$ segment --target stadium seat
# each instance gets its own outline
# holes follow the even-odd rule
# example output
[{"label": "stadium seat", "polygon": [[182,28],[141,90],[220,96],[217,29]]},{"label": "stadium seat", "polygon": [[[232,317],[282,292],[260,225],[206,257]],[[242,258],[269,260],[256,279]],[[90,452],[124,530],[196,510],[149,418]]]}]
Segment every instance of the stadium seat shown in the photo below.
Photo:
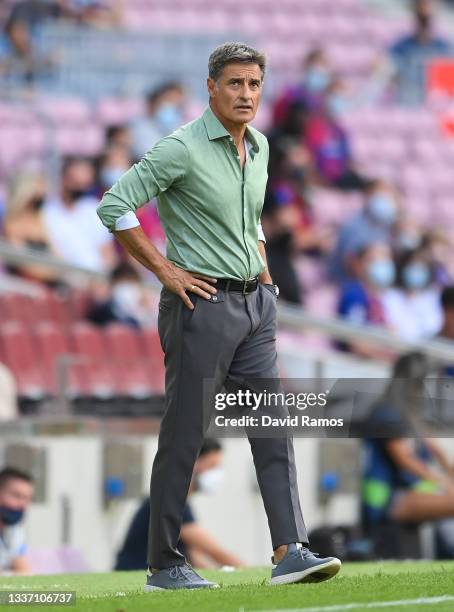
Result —
[{"label": "stadium seat", "polygon": [[5,363],[14,375],[17,384],[19,396],[32,400],[40,400],[51,393],[51,389],[46,384],[41,362],[37,353],[37,347],[31,334],[24,326],[16,322],[3,323],[0,327],[0,341]]},{"label": "stadium seat", "polygon": [[164,357],[157,330],[151,329],[146,329],[141,332],[141,340],[142,348],[145,358],[146,367],[150,375],[150,381],[153,387],[153,391],[156,393],[163,393],[164,391],[165,376]]},{"label": "stadium seat", "polygon": [[140,332],[120,324],[111,324],[106,328],[105,333],[107,345],[112,364],[115,369],[120,392],[124,395],[139,399],[151,396],[153,391],[152,381],[147,369],[140,340]]},{"label": "stadium seat", "polygon": [[59,388],[60,384],[65,384],[65,395],[72,398],[79,397],[86,391],[87,385],[84,381],[84,371],[77,362],[77,356],[71,353],[70,345],[67,335],[60,326],[54,323],[46,322],[42,322],[35,327],[34,332],[37,347],[41,358],[44,369],[44,376],[46,381],[46,385],[53,395],[57,395],[63,390]]},{"label": "stadium seat", "polygon": [[91,324],[86,322],[76,322],[71,326],[69,334],[70,344],[71,351],[81,358],[81,362],[75,366],[79,373],[80,379],[84,384],[84,390],[87,395],[101,399],[108,399],[113,397],[121,390],[116,377],[116,373],[111,361],[111,356],[108,352],[104,337],[101,331]]}]

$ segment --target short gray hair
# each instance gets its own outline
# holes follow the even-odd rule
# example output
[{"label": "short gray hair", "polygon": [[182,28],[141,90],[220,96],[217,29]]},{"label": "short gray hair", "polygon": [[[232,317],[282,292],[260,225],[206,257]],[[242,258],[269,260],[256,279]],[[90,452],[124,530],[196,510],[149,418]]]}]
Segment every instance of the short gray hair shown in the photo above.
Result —
[{"label": "short gray hair", "polygon": [[262,75],[262,81],[264,76],[266,67],[266,57],[263,53],[243,43],[237,42],[227,42],[217,47],[211,54],[209,58],[208,67],[209,77],[217,81],[227,64],[234,63],[253,63],[259,65]]}]

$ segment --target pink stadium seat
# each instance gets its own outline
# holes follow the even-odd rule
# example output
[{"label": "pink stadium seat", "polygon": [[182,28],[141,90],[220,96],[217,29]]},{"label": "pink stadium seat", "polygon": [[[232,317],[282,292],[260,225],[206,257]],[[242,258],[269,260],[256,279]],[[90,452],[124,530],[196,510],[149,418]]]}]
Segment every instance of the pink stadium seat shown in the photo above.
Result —
[{"label": "pink stadium seat", "polygon": [[81,363],[74,367],[78,372],[79,378],[83,381],[85,386],[84,390],[88,395],[104,399],[112,397],[117,393],[119,385],[116,379],[116,375],[115,370],[112,366],[109,353],[102,332],[93,325],[86,322],[76,322],[71,326],[69,335],[70,341],[70,347],[73,352],[81,358]]},{"label": "pink stadium seat", "polygon": [[41,320],[50,320],[50,314],[47,307],[47,302],[45,294],[41,296],[32,296],[16,293],[9,293],[0,296],[0,300],[2,316],[2,322],[13,321],[21,323],[23,325],[30,325]]},{"label": "pink stadium seat", "polygon": [[125,123],[142,113],[144,105],[142,100],[133,98],[102,98],[98,104],[96,113],[99,119],[104,125],[115,125]]},{"label": "pink stadium seat", "polygon": [[150,375],[150,381],[153,387],[153,391],[156,393],[162,393],[164,390],[165,372],[164,363],[164,357],[157,330],[146,329],[141,332],[141,340],[142,348],[147,369]]},{"label": "pink stadium seat", "polygon": [[[65,332],[56,324],[47,322],[39,324],[35,327],[34,332],[35,340],[43,365],[47,388],[55,395],[59,392],[59,376],[63,369],[66,380],[66,386],[67,394],[72,397],[76,397],[82,395],[84,388],[83,372],[81,371],[80,364],[74,363],[71,357],[71,351],[68,338]],[[63,366],[62,359],[67,359]]]},{"label": "pink stadium seat", "polygon": [[138,398],[147,397],[152,394],[152,384],[147,369],[140,340],[140,332],[120,324],[111,324],[106,328],[105,333],[106,340],[109,353],[114,369],[115,368],[120,391],[124,395]]},{"label": "pink stadium seat", "polygon": [[37,352],[37,348],[31,333],[26,330],[26,328],[18,323],[12,322],[10,323],[5,323],[0,326],[0,343],[2,344],[5,363],[15,377],[18,388],[19,395],[25,397],[32,399],[40,399],[51,391],[47,388],[40,358]]},{"label": "pink stadium seat", "polygon": [[90,121],[92,111],[89,104],[83,98],[73,97],[55,97],[44,97],[40,98],[37,105],[39,110],[55,123],[85,124]]}]

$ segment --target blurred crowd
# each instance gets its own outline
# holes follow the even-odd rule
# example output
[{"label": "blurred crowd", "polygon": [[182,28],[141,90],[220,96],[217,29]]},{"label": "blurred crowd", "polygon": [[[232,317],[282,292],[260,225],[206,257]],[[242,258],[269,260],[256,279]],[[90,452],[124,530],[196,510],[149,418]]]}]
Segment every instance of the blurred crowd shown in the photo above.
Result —
[{"label": "blurred crowd", "polygon": [[[284,301],[304,305],[308,302],[315,283],[307,283],[305,269],[315,270],[316,286],[328,286],[336,295],[331,314],[356,322],[379,325],[410,341],[434,337],[443,328],[441,290],[452,282],[449,260],[451,245],[444,233],[418,226],[407,212],[406,199],[396,186],[365,172],[357,165],[343,118],[361,103],[361,94],[352,91],[322,48],[314,48],[302,59],[300,74],[272,100],[271,124],[267,132],[270,145],[269,178],[262,218],[270,270]],[[94,287],[88,318],[99,325],[118,320],[136,326],[153,325],[149,297],[140,282],[153,276],[126,255],[98,220],[94,209],[105,191],[161,138],[192,118],[194,104],[182,82],[169,81],[150,91],[145,100],[144,113],[128,123],[112,125],[105,130],[103,151],[95,158],[67,157],[61,160],[59,187],[53,190],[43,174],[26,168],[12,175],[5,203],[0,202],[0,233],[13,244],[54,255],[73,265],[108,274],[112,282]],[[414,29],[392,45],[386,58],[387,68],[380,71],[387,78],[368,90],[368,99],[389,96],[396,103],[403,102],[402,92],[423,92],[421,76],[425,62],[432,57],[450,54],[451,44],[434,33],[435,3],[431,0],[414,0],[413,5]],[[32,51],[33,28],[41,19],[56,18],[73,19],[82,24],[120,24],[120,17],[103,2],[67,0],[50,1],[28,0],[15,3],[7,19],[3,36],[6,52],[36,58]],[[362,200],[362,208],[338,226],[319,222],[317,212],[320,189],[339,194],[339,207],[344,195],[353,193]],[[66,285],[60,274],[38,265],[6,266],[6,272],[60,289]],[[166,248],[155,202],[151,202],[137,211],[144,231],[162,252]],[[336,347],[370,357],[383,356],[361,346],[340,344]]]}]

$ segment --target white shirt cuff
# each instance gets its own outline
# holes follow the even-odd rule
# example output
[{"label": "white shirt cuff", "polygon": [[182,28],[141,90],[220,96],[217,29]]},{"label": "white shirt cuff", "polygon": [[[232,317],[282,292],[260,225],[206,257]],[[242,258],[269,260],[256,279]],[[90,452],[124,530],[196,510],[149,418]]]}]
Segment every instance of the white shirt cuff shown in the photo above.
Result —
[{"label": "white shirt cuff", "polygon": [[266,239],[263,231],[261,223],[259,222],[257,226],[258,234],[258,241],[262,241],[262,242],[266,243]]},{"label": "white shirt cuff", "polygon": [[116,219],[115,226],[115,230],[125,230],[130,229],[136,227],[140,225],[140,223],[137,217],[133,211],[129,211]]}]

